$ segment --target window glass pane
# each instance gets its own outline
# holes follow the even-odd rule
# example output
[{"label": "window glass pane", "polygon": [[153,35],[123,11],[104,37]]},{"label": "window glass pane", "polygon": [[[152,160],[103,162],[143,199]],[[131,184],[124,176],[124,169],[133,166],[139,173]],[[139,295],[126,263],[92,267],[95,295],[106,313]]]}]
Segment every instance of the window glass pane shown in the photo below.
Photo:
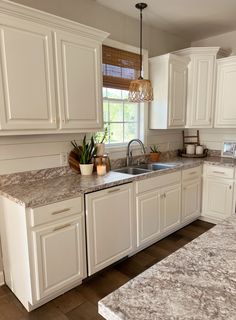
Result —
[{"label": "window glass pane", "polygon": [[121,90],[117,89],[115,89],[107,88],[107,97],[111,99],[122,99],[122,94]]},{"label": "window glass pane", "polygon": [[137,104],[131,103],[125,103],[124,106],[124,121],[128,121],[137,122],[138,120],[138,108]]},{"label": "window glass pane", "polygon": [[107,88],[104,88],[103,86],[103,98],[107,97]]},{"label": "window glass pane", "polygon": [[123,141],[123,124],[111,123],[110,124],[110,143],[122,143]]},{"label": "window glass pane", "polygon": [[137,138],[138,138],[138,134],[137,123],[125,123],[124,126],[124,141],[127,142],[132,139]]},{"label": "window glass pane", "polygon": [[128,100],[128,91],[126,90],[122,90],[122,99],[127,100]]},{"label": "window glass pane", "polygon": [[108,103],[109,102],[104,100],[103,105],[103,116],[104,122],[108,122],[109,118]]},{"label": "window glass pane", "polygon": [[109,121],[112,122],[123,122],[123,102],[110,102],[109,105],[109,111],[110,117]]}]

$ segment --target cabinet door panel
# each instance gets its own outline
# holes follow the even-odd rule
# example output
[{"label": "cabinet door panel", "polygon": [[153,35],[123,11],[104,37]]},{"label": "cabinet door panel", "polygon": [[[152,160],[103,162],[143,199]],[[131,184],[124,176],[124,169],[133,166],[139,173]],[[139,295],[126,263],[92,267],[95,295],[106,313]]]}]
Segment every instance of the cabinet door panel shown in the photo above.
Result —
[{"label": "cabinet door panel", "polygon": [[101,62],[100,45],[95,41],[65,33],[60,32],[56,32],[57,60],[57,64],[59,87],[59,94],[61,122],[61,128],[70,129],[98,128],[102,126],[102,98],[101,93],[102,89],[101,72]]},{"label": "cabinet door panel", "polygon": [[124,185],[106,190],[92,193],[86,196],[86,220],[88,244],[88,259],[89,275],[90,275],[100,270],[126,256],[133,250],[133,211],[132,186],[128,185]]},{"label": "cabinet door panel", "polygon": [[162,188],[161,194],[162,192],[162,220],[163,232],[166,232],[174,228],[179,224],[180,224],[181,212],[181,189],[180,185],[176,185],[174,186],[167,187],[163,189]]},{"label": "cabinet door panel", "polygon": [[144,244],[156,239],[160,233],[160,193],[156,192],[149,192],[149,193],[137,197],[136,203],[137,205],[136,209],[137,211],[137,246],[145,245]]},{"label": "cabinet door panel", "polygon": [[236,94],[235,86],[236,78],[236,59],[230,57],[228,60],[227,58],[218,63],[217,87],[216,100],[216,118],[215,127],[236,127],[236,110],[235,106]]},{"label": "cabinet door panel", "polygon": [[170,73],[169,96],[169,105],[170,109],[169,114],[169,127],[184,127],[185,125],[186,102],[186,97],[187,75],[187,69],[186,64],[180,64],[176,62],[174,63],[170,63]]},{"label": "cabinet door panel", "polygon": [[228,181],[224,179],[217,179],[205,178],[204,182],[203,195],[203,216],[206,215],[216,219],[224,219],[232,215],[233,211],[233,181]]},{"label": "cabinet door panel", "polygon": [[213,98],[215,82],[215,56],[211,55],[192,55],[192,61],[190,67],[188,102],[187,106],[189,114],[188,121],[190,127],[212,127],[212,118]]},{"label": "cabinet door panel", "polygon": [[196,180],[184,183],[182,190],[182,220],[183,222],[194,217],[198,217],[200,215],[201,195],[201,179],[197,179],[199,180]]},{"label": "cabinet door panel", "polygon": [[55,83],[54,85],[52,35],[49,29],[37,24],[23,22],[13,18],[5,19],[1,20],[0,34],[1,48],[0,56],[1,64],[1,73],[2,77],[0,86],[1,94],[0,123],[1,129],[8,130],[47,129],[57,128],[56,127]]},{"label": "cabinet door panel", "polygon": [[75,221],[66,223],[48,227],[41,228],[33,232],[33,236],[36,255],[35,264],[38,271],[38,276],[36,280],[36,299],[39,300],[68,285],[74,282],[81,280],[85,277],[85,256],[84,245],[85,247],[84,236],[83,217],[82,215]]}]

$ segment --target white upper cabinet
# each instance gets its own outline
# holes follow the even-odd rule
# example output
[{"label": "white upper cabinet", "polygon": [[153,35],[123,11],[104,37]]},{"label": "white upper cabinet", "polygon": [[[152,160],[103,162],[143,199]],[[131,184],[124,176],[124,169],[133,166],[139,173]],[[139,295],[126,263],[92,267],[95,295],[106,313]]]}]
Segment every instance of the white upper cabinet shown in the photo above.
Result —
[{"label": "white upper cabinet", "polygon": [[0,135],[70,132],[78,132],[93,131],[102,127],[102,78],[101,71],[102,67],[101,56],[102,41],[109,35],[107,33],[64,19],[9,2],[0,2],[0,9],[0,112]]},{"label": "white upper cabinet", "polygon": [[235,109],[236,93],[235,87],[236,79],[236,56],[226,58],[217,60],[217,78],[216,101],[215,126],[215,127],[222,128],[236,128],[236,107]]},{"label": "white upper cabinet", "polygon": [[187,105],[187,118],[186,127],[193,128],[213,128],[213,123],[215,88],[216,64],[216,60],[217,56],[225,53],[222,51],[218,51],[221,49],[218,47],[193,47],[181,50],[174,53],[182,56],[189,57],[191,61],[188,66],[188,82]]},{"label": "white upper cabinet", "polygon": [[155,57],[150,59],[150,78],[152,82],[154,93],[154,101],[150,103],[150,111],[149,128],[152,129],[181,128],[185,128],[186,108],[187,80],[187,67],[189,60],[188,58],[181,57],[171,54],[166,54],[166,55]]},{"label": "white upper cabinet", "polygon": [[1,70],[0,83],[0,130],[19,130],[54,129],[57,127],[56,118],[56,111],[53,60],[52,33],[49,29],[33,22],[27,22],[16,18],[0,16],[0,20],[1,24],[0,29],[1,30],[0,37],[1,44],[0,61]]},{"label": "white upper cabinet", "polygon": [[101,94],[102,90],[101,67],[101,45],[96,41],[73,35],[72,34],[58,31],[56,34],[56,43],[58,63],[57,64],[57,71],[59,83],[59,100],[61,124],[61,128],[66,129],[71,129],[98,128],[102,127],[102,98]]}]

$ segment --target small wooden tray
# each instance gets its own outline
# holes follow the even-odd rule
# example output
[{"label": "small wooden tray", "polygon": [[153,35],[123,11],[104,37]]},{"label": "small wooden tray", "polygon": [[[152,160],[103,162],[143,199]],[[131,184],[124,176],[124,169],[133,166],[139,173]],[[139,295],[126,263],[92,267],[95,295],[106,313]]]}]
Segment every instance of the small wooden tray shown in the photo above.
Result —
[{"label": "small wooden tray", "polygon": [[191,158],[202,158],[207,157],[208,149],[204,149],[203,154],[198,154],[200,155],[194,154],[186,154],[186,150],[178,150],[178,155],[182,157]]}]

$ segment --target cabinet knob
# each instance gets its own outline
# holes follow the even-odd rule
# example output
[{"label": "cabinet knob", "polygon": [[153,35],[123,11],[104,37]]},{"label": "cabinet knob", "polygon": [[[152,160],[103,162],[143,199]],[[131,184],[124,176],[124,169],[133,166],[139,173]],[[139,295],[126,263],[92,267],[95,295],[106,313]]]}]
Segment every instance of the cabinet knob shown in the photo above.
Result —
[{"label": "cabinet knob", "polygon": [[231,184],[229,187],[230,191],[232,188]]}]

